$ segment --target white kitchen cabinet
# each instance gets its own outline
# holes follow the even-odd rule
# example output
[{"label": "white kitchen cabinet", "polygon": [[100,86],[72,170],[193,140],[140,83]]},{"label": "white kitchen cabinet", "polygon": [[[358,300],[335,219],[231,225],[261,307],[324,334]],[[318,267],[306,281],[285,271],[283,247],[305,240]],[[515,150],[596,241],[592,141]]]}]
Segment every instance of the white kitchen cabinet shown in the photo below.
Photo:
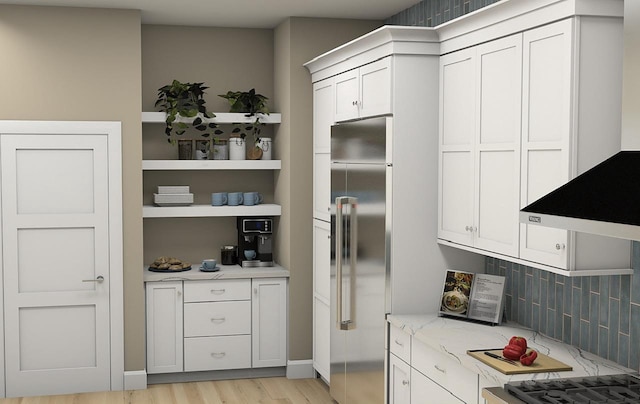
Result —
[{"label": "white kitchen cabinet", "polygon": [[391,113],[391,93],[392,82],[391,61],[388,56],[380,60],[369,63],[355,69],[344,72],[335,76],[335,89],[334,118],[336,122]]},{"label": "white kitchen cabinet", "polygon": [[182,294],[183,286],[181,281],[171,281],[169,282],[152,282],[146,283],[146,327],[147,374],[183,372],[183,298]]},{"label": "white kitchen cabinet", "polygon": [[146,281],[147,341],[147,370],[148,374],[276,367],[285,367],[287,358],[287,278],[275,277],[231,279],[196,279],[204,273],[186,275],[191,280],[169,281]]},{"label": "white kitchen cabinet", "polygon": [[266,278],[264,279],[252,279],[252,286],[253,293],[252,302],[252,368],[285,366],[287,359],[287,278]]},{"label": "white kitchen cabinet", "polygon": [[485,250],[489,250],[512,256],[518,255],[519,228],[518,215],[519,203],[520,129],[521,72],[522,56],[522,36],[519,34],[443,56],[440,69],[441,118],[440,123],[440,181],[439,185],[440,205],[439,238]]},{"label": "white kitchen cabinet", "polygon": [[452,404],[471,404],[461,400],[449,391],[443,388],[421,373],[413,368],[411,368],[411,383],[410,388],[411,400],[411,404],[429,404],[433,403]]},{"label": "white kitchen cabinet", "polygon": [[314,297],[313,302],[313,366],[316,371],[326,382],[330,383],[330,329],[331,325],[330,320],[330,306],[327,300]]},{"label": "white kitchen cabinet", "polygon": [[313,179],[314,183],[313,196],[313,218],[320,219],[326,221],[330,221],[330,141],[331,127],[334,123],[333,113],[334,97],[334,78],[331,77],[313,84],[313,151],[314,155],[313,166]]},{"label": "white kitchen cabinet", "polygon": [[[568,276],[583,276],[630,273],[630,245],[628,241],[519,223],[518,213],[520,209],[619,151],[622,49],[622,16],[620,2],[610,1],[603,8],[585,1],[577,1],[568,9],[556,2],[544,11],[524,7],[516,13],[500,3],[489,13],[480,12],[474,23],[462,18],[439,29],[445,54],[441,57],[439,227],[438,239],[440,243]],[[476,133],[475,142],[469,141],[471,132]],[[473,182],[468,177],[470,170],[475,175]],[[475,106],[468,101],[473,96]]]},{"label": "white kitchen cabinet", "polygon": [[411,377],[411,368],[408,364],[393,354],[389,354],[388,375],[389,379],[388,384],[388,404],[411,404],[411,391],[413,387]]},{"label": "white kitchen cabinet", "polygon": [[313,357],[314,367],[328,382],[329,378],[330,306],[330,252],[331,246],[330,223],[314,218],[313,223],[313,331],[314,338],[313,341]]}]

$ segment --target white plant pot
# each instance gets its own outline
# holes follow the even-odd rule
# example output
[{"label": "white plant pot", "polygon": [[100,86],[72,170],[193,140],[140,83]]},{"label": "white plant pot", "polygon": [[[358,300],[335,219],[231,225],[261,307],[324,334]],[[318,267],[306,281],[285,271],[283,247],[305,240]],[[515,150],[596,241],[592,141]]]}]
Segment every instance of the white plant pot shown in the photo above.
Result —
[{"label": "white plant pot", "polygon": [[246,160],[246,151],[245,140],[241,138],[229,138],[229,160]]}]

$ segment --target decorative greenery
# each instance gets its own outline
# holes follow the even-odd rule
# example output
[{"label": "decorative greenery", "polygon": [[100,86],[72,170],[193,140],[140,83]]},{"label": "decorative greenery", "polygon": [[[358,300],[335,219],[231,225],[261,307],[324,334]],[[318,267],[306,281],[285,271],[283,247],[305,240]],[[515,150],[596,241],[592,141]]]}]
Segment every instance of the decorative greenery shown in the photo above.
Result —
[{"label": "decorative greenery", "polygon": [[[216,123],[212,122],[206,123],[202,118],[215,118],[214,114],[207,111],[204,98],[203,99],[204,92],[208,87],[204,86],[204,83],[182,83],[177,80],[173,80],[171,84],[161,87],[158,91],[158,98],[155,103],[156,107],[160,106],[160,111],[167,113],[165,132],[168,142],[175,143],[176,139],[172,138],[172,134],[179,136],[183,135],[190,126],[201,132],[203,137],[210,137],[209,130],[213,130],[218,127]],[[179,121],[179,117],[188,118],[193,118],[191,124]],[[215,130],[213,134],[222,134],[222,130]]]},{"label": "decorative greenery", "polygon": [[229,91],[225,94],[219,96],[228,100],[230,107],[229,112],[236,113],[245,113],[245,117],[250,117],[255,116],[254,123],[242,126],[238,123],[232,131],[232,136],[239,136],[244,139],[249,132],[254,136],[254,143],[258,143],[261,129],[265,124],[261,122],[259,114],[269,115],[269,111],[267,105],[268,98],[263,95],[259,94],[258,95],[253,88],[249,92],[235,91]]}]

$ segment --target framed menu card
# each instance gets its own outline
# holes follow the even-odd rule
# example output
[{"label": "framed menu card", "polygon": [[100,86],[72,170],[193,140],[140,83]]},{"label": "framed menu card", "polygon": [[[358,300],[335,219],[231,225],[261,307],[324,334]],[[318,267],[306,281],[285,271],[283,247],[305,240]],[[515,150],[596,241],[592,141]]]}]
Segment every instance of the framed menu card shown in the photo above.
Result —
[{"label": "framed menu card", "polygon": [[496,324],[500,324],[504,307],[504,298],[505,278],[501,276],[482,274],[451,270],[447,270],[444,284],[444,288],[440,304],[440,314],[450,316],[458,317]]}]

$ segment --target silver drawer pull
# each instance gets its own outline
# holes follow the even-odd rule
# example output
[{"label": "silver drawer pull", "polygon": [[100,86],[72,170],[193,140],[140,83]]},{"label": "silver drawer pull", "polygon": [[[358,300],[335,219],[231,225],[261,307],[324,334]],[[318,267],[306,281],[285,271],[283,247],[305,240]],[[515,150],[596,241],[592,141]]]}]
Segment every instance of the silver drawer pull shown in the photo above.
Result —
[{"label": "silver drawer pull", "polygon": [[220,295],[225,293],[226,289],[212,289],[209,291],[213,294]]},{"label": "silver drawer pull", "polygon": [[398,345],[402,347],[404,346],[404,343],[401,342],[397,339],[396,338],[394,342]]},{"label": "silver drawer pull", "polygon": [[102,283],[104,281],[104,277],[100,275],[93,279],[82,280],[82,282],[93,282]]},{"label": "silver drawer pull", "polygon": [[227,355],[226,354],[225,352],[213,352],[212,354],[211,352],[211,357],[216,358],[222,358]]},{"label": "silver drawer pull", "polygon": [[441,372],[446,374],[446,369],[443,369],[438,366],[439,365],[434,365],[435,369]]},{"label": "silver drawer pull", "polygon": [[402,383],[404,386],[409,385],[409,381],[407,380],[403,380]]},{"label": "silver drawer pull", "polygon": [[211,318],[211,322],[221,322],[219,323],[226,321],[226,318],[224,317],[220,317],[222,318]]}]

